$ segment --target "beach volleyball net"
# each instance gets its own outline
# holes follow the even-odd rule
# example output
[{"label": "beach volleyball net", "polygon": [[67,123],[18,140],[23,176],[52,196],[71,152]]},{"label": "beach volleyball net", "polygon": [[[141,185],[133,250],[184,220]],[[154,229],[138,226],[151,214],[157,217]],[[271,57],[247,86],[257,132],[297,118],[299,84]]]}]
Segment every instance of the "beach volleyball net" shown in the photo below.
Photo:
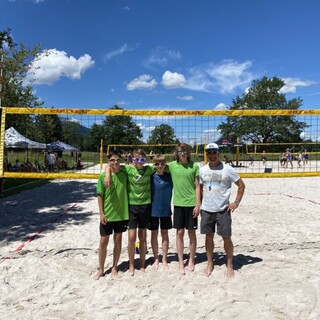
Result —
[{"label": "beach volleyball net", "polygon": [[[150,152],[165,154],[168,161],[172,161],[174,149],[177,142],[187,143],[190,147],[193,161],[197,162],[201,165],[206,164],[205,145],[210,142],[217,142],[220,147],[221,160],[227,164],[234,166],[242,177],[279,177],[302,176],[320,176],[320,123],[319,119],[320,110],[194,110],[190,111],[180,110],[134,110],[112,109],[73,109],[1,107],[0,166],[0,178],[43,178],[52,179],[59,178],[96,179],[104,169],[107,158],[107,153],[113,150],[121,151],[124,165],[126,152],[142,149],[147,153],[147,164],[151,164]],[[253,143],[241,140],[234,141],[227,135],[222,136],[218,126],[226,121],[228,117],[270,117],[275,119],[280,116],[291,117],[308,125],[301,134],[301,142],[290,141],[283,143]],[[8,129],[6,125],[7,118],[14,119],[22,115],[28,115],[34,120],[38,114],[49,118],[53,116],[58,117],[63,124],[62,128],[65,141],[60,141],[60,147],[54,147],[57,138],[46,131],[46,141],[40,137],[37,142],[31,128],[24,128],[23,135],[29,142],[12,144],[8,143],[6,135]],[[104,127],[106,131],[100,132],[102,125],[106,126],[106,119],[114,120],[120,125],[124,119],[132,124],[124,131],[117,132],[114,128]],[[153,133],[162,125],[172,129],[173,135],[164,138],[161,129],[159,139],[165,138],[162,143],[150,143]],[[292,162],[283,165],[280,161],[281,155],[288,150],[292,155]],[[54,153],[57,162],[53,168],[48,167],[46,159],[48,152]],[[300,151],[307,153],[308,159],[297,163]],[[115,134],[107,137],[109,128]],[[133,136],[137,134],[137,127],[139,133],[134,141]],[[262,159],[262,154],[266,154],[266,160]],[[33,144],[39,142],[41,147]],[[126,139],[133,142],[125,143]],[[15,166],[17,159],[19,167]]]}]

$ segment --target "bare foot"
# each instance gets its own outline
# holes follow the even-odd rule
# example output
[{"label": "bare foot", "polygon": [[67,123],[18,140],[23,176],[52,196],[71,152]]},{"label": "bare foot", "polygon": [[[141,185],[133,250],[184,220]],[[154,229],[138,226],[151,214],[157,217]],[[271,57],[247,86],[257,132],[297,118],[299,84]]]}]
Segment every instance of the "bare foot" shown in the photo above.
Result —
[{"label": "bare foot", "polygon": [[99,278],[104,276],[104,272],[103,271],[99,271],[95,274],[94,278],[95,280],[99,280]]},{"label": "bare foot", "polygon": [[179,265],[179,271],[180,275],[185,275],[186,274],[184,266],[180,267]]},{"label": "bare foot", "polygon": [[168,263],[166,261],[162,261],[162,267],[164,270],[168,270],[169,268]]},{"label": "bare foot", "polygon": [[144,267],[140,267],[140,272],[145,272],[145,268]]},{"label": "bare foot", "polygon": [[135,270],[135,268],[133,267],[129,267],[129,274],[130,276],[134,276]]},{"label": "bare foot", "polygon": [[156,259],[153,264],[153,268],[156,270],[158,270],[159,266],[159,260]]},{"label": "bare foot", "polygon": [[186,271],[193,272],[195,269],[195,265],[193,263],[189,263],[187,267],[186,268],[185,267]]},{"label": "bare foot", "polygon": [[214,269],[214,266],[212,265],[207,265],[207,268],[205,270],[205,275],[208,277],[211,275]]},{"label": "bare foot", "polygon": [[234,277],[234,271],[232,267],[228,267],[226,272],[226,276],[227,278],[231,278]]},{"label": "bare foot", "polygon": [[114,277],[118,275],[118,271],[116,267],[113,267],[111,273],[111,277]]}]

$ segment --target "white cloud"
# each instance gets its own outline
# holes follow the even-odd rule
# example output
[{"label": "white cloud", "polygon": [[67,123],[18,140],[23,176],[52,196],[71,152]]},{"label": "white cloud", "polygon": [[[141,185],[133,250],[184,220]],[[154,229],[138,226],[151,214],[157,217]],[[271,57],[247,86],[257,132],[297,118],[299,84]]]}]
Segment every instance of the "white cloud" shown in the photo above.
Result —
[{"label": "white cloud", "polygon": [[185,79],[184,75],[174,72],[169,71],[165,71],[165,72],[162,77],[162,82],[161,82],[164,87],[168,89],[172,89],[179,88],[183,87],[186,83],[186,79]]},{"label": "white cloud", "polygon": [[146,67],[152,68],[154,65],[158,65],[162,67],[164,67],[168,65],[171,61],[176,61],[181,59],[181,53],[178,51],[166,48],[167,47],[158,46],[152,50],[149,57],[148,56],[148,60],[144,63]]},{"label": "white cloud", "polygon": [[303,140],[310,140],[314,142],[318,142],[320,141],[320,137],[317,132],[307,132],[303,131],[302,133],[301,131],[300,138]]},{"label": "white cloud", "polygon": [[[203,129],[201,137],[202,136],[200,141],[205,141],[208,143],[210,142],[214,142],[218,140],[221,136],[221,132],[215,128],[211,128],[211,129],[204,130]],[[198,142],[200,143],[202,142]]]},{"label": "white cloud", "polygon": [[218,133],[220,132],[215,129],[207,129],[202,131],[204,133]]},{"label": "white cloud", "polygon": [[122,100],[120,101],[119,101],[115,104],[119,106],[120,105],[127,105],[130,103],[127,101]]},{"label": "white cloud", "polygon": [[284,78],[283,81],[285,82],[285,86],[278,92],[283,93],[295,93],[297,89],[297,87],[305,87],[310,86],[316,84],[314,81],[305,81],[301,80],[298,78],[292,78],[288,77],[290,78]]},{"label": "white cloud", "polygon": [[227,110],[230,108],[228,106],[223,103],[219,103],[214,109],[215,110]]},{"label": "white cloud", "polygon": [[155,126],[146,126],[145,124],[141,123],[136,123],[139,128],[145,133],[146,132],[150,132],[154,130],[155,128]]},{"label": "white cloud", "polygon": [[64,120],[77,123],[80,123],[80,120],[75,118],[67,118]]},{"label": "white cloud", "polygon": [[30,65],[30,69],[27,76],[27,79],[35,84],[52,84],[57,81],[62,77],[65,77],[77,80],[81,79],[81,75],[96,63],[92,59],[90,55],[86,54],[77,59],[72,56],[68,57],[66,52],[54,49],[50,49],[38,55]]},{"label": "white cloud", "polygon": [[140,77],[134,79],[127,84],[127,90],[131,91],[136,90],[144,90],[153,89],[157,84],[156,80],[151,76],[146,74],[142,75],[138,76]]},{"label": "white cloud", "polygon": [[154,130],[155,128],[155,126],[147,126],[149,127],[145,127],[145,131],[150,132]]},{"label": "white cloud", "polygon": [[190,95],[185,95],[187,96],[177,96],[178,101],[179,100],[183,100],[188,101],[194,100],[194,97]]},{"label": "white cloud", "polygon": [[122,54],[126,52],[135,50],[138,46],[137,44],[133,46],[128,46],[125,42],[121,47],[117,49],[107,53],[104,55],[103,60],[104,63],[108,62],[108,61],[116,56],[122,55]]},{"label": "white cloud", "polygon": [[225,60],[218,64],[210,63],[206,64],[190,69],[191,76],[188,80],[187,84],[184,87],[191,90],[209,92],[219,92],[223,94],[227,94],[232,93],[238,88],[243,88],[248,86],[255,77],[252,72],[248,71],[248,70],[252,65],[251,61],[247,61],[242,63],[232,60]]}]

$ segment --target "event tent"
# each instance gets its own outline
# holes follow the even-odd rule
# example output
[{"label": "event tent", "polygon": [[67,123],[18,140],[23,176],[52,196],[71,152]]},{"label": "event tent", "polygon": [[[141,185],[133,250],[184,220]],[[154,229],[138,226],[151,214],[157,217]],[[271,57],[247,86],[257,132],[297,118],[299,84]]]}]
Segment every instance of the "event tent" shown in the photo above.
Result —
[{"label": "event tent", "polygon": [[57,141],[47,144],[46,148],[47,150],[56,151],[63,151],[78,152],[79,150],[79,149],[63,142],[60,141]]},{"label": "event tent", "polygon": [[43,149],[47,148],[45,143],[36,142],[29,139],[24,136],[18,132],[15,128],[11,127],[5,131],[5,148],[27,149]]}]

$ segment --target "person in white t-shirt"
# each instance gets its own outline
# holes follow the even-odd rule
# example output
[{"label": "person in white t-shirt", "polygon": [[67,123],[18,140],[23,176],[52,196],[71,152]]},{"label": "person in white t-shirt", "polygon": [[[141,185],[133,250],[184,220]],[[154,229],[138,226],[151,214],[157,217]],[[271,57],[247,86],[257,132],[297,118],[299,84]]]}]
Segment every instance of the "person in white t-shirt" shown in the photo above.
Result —
[{"label": "person in white t-shirt", "polygon": [[[239,205],[244,193],[245,185],[243,181],[233,167],[224,164],[220,161],[219,146],[214,143],[209,143],[205,149],[208,161],[208,164],[200,168],[199,173],[200,186],[202,203],[201,204],[201,234],[205,234],[206,238],[205,242],[207,258],[208,262],[205,275],[210,276],[214,268],[213,258],[214,244],[214,235],[217,225],[217,234],[223,237],[224,247],[227,258],[227,266],[226,277],[234,277],[233,262],[233,243],[231,239],[231,214]],[[238,186],[236,198],[233,202],[229,201],[232,183]]]},{"label": "person in white t-shirt", "polygon": [[46,156],[46,160],[48,167],[48,171],[53,173],[54,169],[56,162],[56,158],[54,154],[50,151],[49,150]]}]

